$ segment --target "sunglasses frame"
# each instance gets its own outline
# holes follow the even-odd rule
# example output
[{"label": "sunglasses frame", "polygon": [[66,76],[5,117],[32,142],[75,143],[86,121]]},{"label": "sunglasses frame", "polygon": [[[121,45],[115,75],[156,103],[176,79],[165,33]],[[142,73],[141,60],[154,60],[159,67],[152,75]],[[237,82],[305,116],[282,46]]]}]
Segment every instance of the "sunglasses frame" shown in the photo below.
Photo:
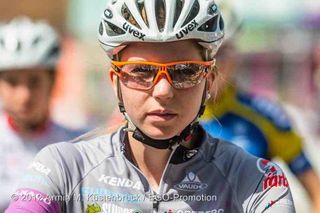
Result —
[{"label": "sunglasses frame", "polygon": [[[111,61],[111,63],[113,70],[112,72],[116,74],[121,80],[121,70],[122,66],[126,65],[135,64],[148,65],[152,65],[158,67],[158,72],[157,72],[155,77],[152,82],[153,83],[152,87],[145,89],[139,88],[139,90],[148,90],[152,88],[160,80],[160,76],[164,74],[169,83],[175,88],[171,77],[167,69],[168,66],[171,66],[181,64],[197,64],[205,66],[205,71],[206,73],[204,77],[205,79],[207,75],[209,66],[210,67],[214,67],[215,65],[216,60],[214,59],[210,61],[197,61],[193,60],[189,61],[180,61],[165,63],[161,63],[145,61]],[[180,88],[183,89],[185,88]]]}]

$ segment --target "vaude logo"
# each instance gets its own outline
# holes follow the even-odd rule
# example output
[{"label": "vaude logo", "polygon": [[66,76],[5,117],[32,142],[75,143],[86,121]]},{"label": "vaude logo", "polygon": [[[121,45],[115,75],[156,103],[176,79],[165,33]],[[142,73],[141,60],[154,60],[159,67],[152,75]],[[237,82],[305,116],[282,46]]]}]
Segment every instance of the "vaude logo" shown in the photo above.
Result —
[{"label": "vaude logo", "polygon": [[183,180],[179,183],[175,185],[174,184],[174,188],[179,190],[186,191],[200,191],[208,187],[208,185],[204,183],[201,183],[199,179],[193,172],[189,172]]},{"label": "vaude logo", "polygon": [[128,32],[133,35],[133,36],[138,38],[139,39],[144,41],[144,37],[147,35],[140,32],[139,31],[132,28],[128,23],[124,23],[123,26],[122,26],[125,31]]},{"label": "vaude logo", "polygon": [[190,32],[194,30],[199,24],[195,21],[197,20],[194,20],[191,22],[179,32],[176,35],[177,39],[181,39],[182,38]]}]

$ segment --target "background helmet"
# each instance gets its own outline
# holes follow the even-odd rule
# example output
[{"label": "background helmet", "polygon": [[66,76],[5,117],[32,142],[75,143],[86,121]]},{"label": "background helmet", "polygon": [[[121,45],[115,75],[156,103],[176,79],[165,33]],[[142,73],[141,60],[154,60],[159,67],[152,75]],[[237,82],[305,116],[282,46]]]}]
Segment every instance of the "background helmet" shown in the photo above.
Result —
[{"label": "background helmet", "polygon": [[243,1],[239,0],[216,0],[216,2],[220,10],[224,20],[225,30],[225,34],[224,39],[225,41],[231,39],[233,39],[234,36],[238,34],[241,29],[241,28],[244,23],[244,14],[243,14],[241,6],[243,5]]},{"label": "background helmet", "polygon": [[44,22],[43,21],[33,22],[29,19],[25,17],[21,17],[13,20],[9,23],[0,25],[0,70],[17,69],[26,68],[41,67],[54,68],[57,63],[60,51],[60,44],[58,36],[54,29]]},{"label": "background helmet", "polygon": [[115,55],[129,43],[134,42],[167,42],[191,39],[197,40],[200,45],[204,47],[206,59],[212,59],[221,44],[224,33],[224,23],[217,6],[213,0],[110,0],[107,4],[99,28],[99,40],[102,46],[110,58],[114,58]]}]

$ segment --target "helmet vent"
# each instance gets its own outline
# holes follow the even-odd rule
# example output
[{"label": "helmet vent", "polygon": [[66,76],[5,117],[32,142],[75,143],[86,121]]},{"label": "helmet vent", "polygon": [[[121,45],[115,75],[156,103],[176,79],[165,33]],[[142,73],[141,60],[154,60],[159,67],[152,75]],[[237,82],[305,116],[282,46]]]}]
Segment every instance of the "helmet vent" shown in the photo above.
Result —
[{"label": "helmet vent", "polygon": [[123,34],[125,34],[125,31],[111,23],[107,21],[104,21],[105,23],[106,32],[108,36],[115,36]]},{"label": "helmet vent", "polygon": [[149,23],[147,17],[144,4],[144,0],[140,0],[138,1],[137,2],[137,7],[143,20],[147,26],[148,27],[149,27]]},{"label": "helmet vent", "polygon": [[47,53],[44,58],[44,60],[46,60],[59,55],[60,51],[60,47],[58,46],[53,46]]},{"label": "helmet vent", "polygon": [[4,41],[1,37],[0,42],[0,44],[3,48],[5,46]]},{"label": "helmet vent", "polygon": [[159,31],[162,32],[164,29],[166,15],[165,10],[166,12],[165,5],[166,7],[164,0],[158,0],[160,1],[156,1],[155,8],[157,20],[157,23]]},{"label": "helmet vent", "polygon": [[135,26],[136,27],[141,30],[141,28],[131,13],[129,9],[126,4],[123,4],[122,8],[121,9],[122,16],[131,24]]},{"label": "helmet vent", "polygon": [[196,17],[198,15],[200,7],[198,0],[195,0],[191,9],[189,13],[182,26],[183,27]]},{"label": "helmet vent", "polygon": [[185,1],[183,0],[177,0],[176,3],[176,7],[174,16],[173,25],[174,26],[175,26],[178,19],[182,11],[182,9],[184,5]]},{"label": "helmet vent", "polygon": [[33,40],[32,45],[33,46],[37,45],[42,39],[40,36],[38,36]]},{"label": "helmet vent", "polygon": [[205,23],[198,28],[199,31],[210,32],[215,32],[217,28],[218,24],[218,17],[220,16],[215,15],[217,16],[215,16],[210,19]]},{"label": "helmet vent", "polygon": [[18,51],[21,51],[22,47],[21,41],[17,41],[16,49],[14,50]]},{"label": "helmet vent", "polygon": [[219,22],[219,26],[220,30],[224,30],[224,22],[222,16],[220,16]]},{"label": "helmet vent", "polygon": [[103,33],[103,22],[100,22],[99,29],[99,33],[102,37]]}]

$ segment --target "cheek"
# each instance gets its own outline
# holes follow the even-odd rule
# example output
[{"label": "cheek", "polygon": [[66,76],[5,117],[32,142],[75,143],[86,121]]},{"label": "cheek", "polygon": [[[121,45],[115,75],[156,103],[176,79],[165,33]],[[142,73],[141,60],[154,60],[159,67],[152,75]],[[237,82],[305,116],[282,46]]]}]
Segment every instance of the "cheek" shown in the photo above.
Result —
[{"label": "cheek", "polygon": [[185,98],[183,98],[186,104],[186,107],[191,108],[197,110],[195,111],[199,110],[201,103],[204,89],[204,85],[200,85],[193,88],[189,88],[191,89],[186,90],[184,95],[182,95],[180,96]]},{"label": "cheek", "polygon": [[43,104],[44,104],[49,101],[50,97],[50,90],[46,89],[48,88],[43,88],[42,90],[38,89],[34,91],[33,92],[31,96],[32,101],[37,102],[38,102],[40,106],[41,105],[40,102]]},{"label": "cheek", "polygon": [[135,118],[134,117],[140,116],[140,112],[143,112],[143,106],[146,101],[147,95],[145,92],[135,90],[121,86],[121,92],[124,105],[127,112],[131,118]]},{"label": "cheek", "polygon": [[40,90],[43,92],[39,92],[39,94],[43,94],[45,96],[49,96],[49,95],[53,89],[54,87],[53,82],[52,82],[48,79],[47,78],[40,81],[40,82],[38,86],[36,87],[38,88],[34,88],[32,89],[37,91]]},{"label": "cheek", "polygon": [[0,97],[4,104],[10,104],[11,101],[12,103],[15,98],[16,94],[16,93],[14,89],[13,88],[3,84],[2,82],[0,85]]}]

